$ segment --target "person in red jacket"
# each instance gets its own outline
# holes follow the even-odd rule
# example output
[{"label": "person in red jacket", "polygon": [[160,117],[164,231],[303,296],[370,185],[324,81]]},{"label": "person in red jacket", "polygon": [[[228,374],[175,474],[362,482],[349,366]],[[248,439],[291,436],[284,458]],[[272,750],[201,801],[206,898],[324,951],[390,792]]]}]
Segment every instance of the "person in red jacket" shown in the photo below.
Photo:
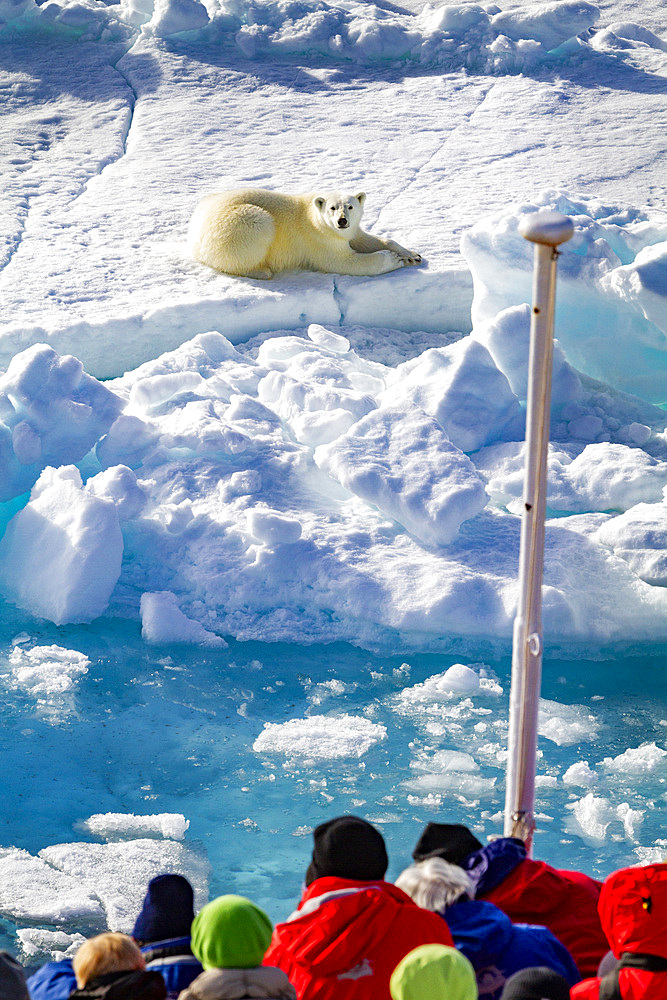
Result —
[{"label": "person in red jacket", "polygon": [[437,914],[421,909],[402,890],[384,880],[388,859],[382,835],[366,821],[356,816],[342,816],[315,827],[312,859],[306,874],[306,887],[297,910],[284,922],[276,926],[263,963],[281,968],[295,988],[300,1000],[390,1000],[389,982],[394,968],[403,957],[419,945],[434,943],[454,946],[445,921]]},{"label": "person in red jacket", "polygon": [[525,844],[517,838],[497,838],[485,846],[463,825],[430,823],[425,828],[411,856],[418,862],[428,857],[438,856],[465,869],[476,884],[476,898],[495,904],[515,923],[544,924],[568,949],[583,977],[594,975],[609,946],[601,926],[597,908],[602,883],[579,872],[555,869],[544,862],[528,858]]},{"label": "person in red jacket", "polygon": [[587,979],[573,987],[570,993],[572,1000],[602,1000],[606,998],[620,1000],[667,1000],[667,863],[649,865],[618,870],[605,880],[599,899],[599,911],[603,928],[618,962],[616,968],[602,978]]}]

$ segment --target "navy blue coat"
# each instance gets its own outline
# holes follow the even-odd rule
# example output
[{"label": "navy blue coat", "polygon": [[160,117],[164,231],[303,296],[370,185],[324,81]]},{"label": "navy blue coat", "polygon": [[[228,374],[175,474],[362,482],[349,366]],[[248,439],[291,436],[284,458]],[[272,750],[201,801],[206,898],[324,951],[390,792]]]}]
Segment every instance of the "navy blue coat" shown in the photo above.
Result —
[{"label": "navy blue coat", "polygon": [[190,936],[151,943],[143,946],[141,950],[145,960],[147,970],[161,973],[165,981],[168,1000],[178,997],[179,993],[187,988],[195,978],[203,972],[203,968],[199,961],[192,954]]}]

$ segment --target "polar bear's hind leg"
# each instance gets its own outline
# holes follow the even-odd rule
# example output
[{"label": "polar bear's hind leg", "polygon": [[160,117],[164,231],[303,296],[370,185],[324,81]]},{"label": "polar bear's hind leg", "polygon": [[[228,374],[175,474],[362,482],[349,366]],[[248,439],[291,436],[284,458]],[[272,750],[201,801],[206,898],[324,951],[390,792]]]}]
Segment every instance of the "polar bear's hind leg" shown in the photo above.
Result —
[{"label": "polar bear's hind leg", "polygon": [[273,274],[264,262],[275,236],[275,223],[271,214],[258,206],[246,203],[234,206],[225,206],[215,215],[208,214],[199,232],[191,240],[193,255],[201,262],[219,271],[229,274],[259,278],[270,278]]}]

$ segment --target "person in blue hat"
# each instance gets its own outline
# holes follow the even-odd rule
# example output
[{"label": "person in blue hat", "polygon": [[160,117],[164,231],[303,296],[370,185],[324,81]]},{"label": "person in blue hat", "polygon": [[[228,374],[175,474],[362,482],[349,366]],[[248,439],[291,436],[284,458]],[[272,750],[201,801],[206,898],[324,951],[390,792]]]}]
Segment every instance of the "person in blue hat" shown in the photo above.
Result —
[{"label": "person in blue hat", "polygon": [[194,916],[194,899],[192,887],[187,879],[177,874],[164,874],[151,879],[141,910],[135,921],[132,936],[139,946],[144,957],[147,970],[160,972],[165,980],[168,1000],[174,1000],[203,971],[203,967],[193,954],[191,948],[191,927]]}]

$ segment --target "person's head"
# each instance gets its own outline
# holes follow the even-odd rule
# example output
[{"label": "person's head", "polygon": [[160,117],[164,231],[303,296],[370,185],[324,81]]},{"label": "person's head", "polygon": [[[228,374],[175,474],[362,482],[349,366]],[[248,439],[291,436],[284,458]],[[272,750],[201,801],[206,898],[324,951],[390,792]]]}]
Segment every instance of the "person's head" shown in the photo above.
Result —
[{"label": "person's head", "polygon": [[392,1000],[477,1000],[477,985],[473,966],[465,956],[455,948],[439,944],[426,944],[416,948],[405,956],[395,968],[390,980],[390,991]]},{"label": "person's head", "polygon": [[105,932],[85,941],[78,950],[72,963],[78,987],[81,989],[93,980],[108,973],[141,970],[145,969],[145,960],[136,942],[124,934],[113,932]]},{"label": "person's head", "polygon": [[501,995],[501,1000],[569,1000],[570,994],[570,985],[564,977],[548,967],[529,967],[515,973],[507,979]]},{"label": "person's head", "polygon": [[248,899],[237,895],[224,895],[208,903],[199,912],[192,923],[191,949],[205,970],[217,968],[253,968],[260,965],[271,940],[273,928],[270,920],[266,913]]},{"label": "person's head", "polygon": [[194,918],[194,900],[192,887],[187,879],[177,874],[162,874],[149,881],[147,892],[140,912],[135,921],[132,936],[139,944],[147,944],[170,939],[189,936],[192,922]]},{"label": "person's head", "polygon": [[410,866],[401,873],[395,884],[405,892],[420,907],[440,913],[461,899],[474,899],[474,883],[468,874],[461,868],[435,856]]},{"label": "person's head", "polygon": [[332,876],[361,881],[383,880],[389,863],[383,836],[369,823],[360,817],[344,815],[319,825],[313,830],[314,846],[311,861],[306,874],[306,886],[321,877]]},{"label": "person's head", "polygon": [[429,857],[437,856],[450,863],[459,865],[467,856],[482,848],[482,844],[471,832],[467,827],[461,824],[450,824],[428,823],[422,833],[412,854],[414,861],[422,861]]},{"label": "person's head", "polygon": [[23,969],[19,962],[8,951],[0,951],[0,997],[4,1000],[30,1000]]}]

